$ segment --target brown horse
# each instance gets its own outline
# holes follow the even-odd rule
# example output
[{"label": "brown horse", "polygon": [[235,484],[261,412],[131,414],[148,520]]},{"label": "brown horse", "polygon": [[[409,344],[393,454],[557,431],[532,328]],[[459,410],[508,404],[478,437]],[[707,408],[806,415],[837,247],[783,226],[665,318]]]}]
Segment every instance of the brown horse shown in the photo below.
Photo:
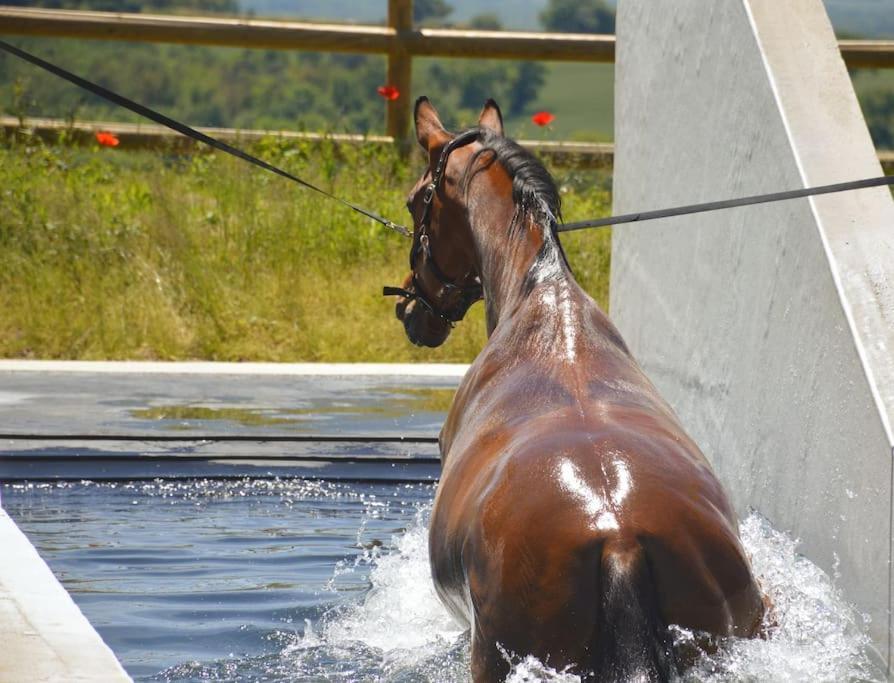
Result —
[{"label": "brown horse", "polygon": [[412,343],[439,346],[469,306],[483,295],[489,340],[460,385],[440,437],[443,472],[433,508],[429,540],[433,578],[439,596],[453,615],[472,629],[472,674],[476,681],[502,681],[511,667],[505,654],[532,655],[556,669],[578,673],[588,680],[666,680],[675,665],[667,627],[670,623],[712,634],[750,636],[758,631],[765,610],[739,538],[736,517],[710,465],[632,357],[615,327],[574,279],[555,231],[560,199],[551,177],[532,155],[502,135],[502,118],[494,101],[486,103],[477,128],[455,137],[446,132],[429,100],[421,97],[415,108],[416,135],[430,162],[407,203],[416,223],[410,275],[399,292],[397,312]]}]

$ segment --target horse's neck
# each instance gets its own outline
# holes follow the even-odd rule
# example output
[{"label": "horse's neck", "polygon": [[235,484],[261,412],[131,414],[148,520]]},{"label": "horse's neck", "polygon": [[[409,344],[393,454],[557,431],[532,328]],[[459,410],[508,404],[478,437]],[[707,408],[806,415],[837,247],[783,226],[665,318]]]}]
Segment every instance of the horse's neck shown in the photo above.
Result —
[{"label": "horse's neck", "polygon": [[557,240],[552,233],[545,216],[537,217],[538,211],[516,217],[514,205],[510,211],[492,212],[485,218],[473,223],[484,292],[488,333],[489,337],[501,321],[513,316],[524,307],[539,303],[556,312],[568,323],[571,317],[580,313],[571,301],[582,293],[566,264]]}]

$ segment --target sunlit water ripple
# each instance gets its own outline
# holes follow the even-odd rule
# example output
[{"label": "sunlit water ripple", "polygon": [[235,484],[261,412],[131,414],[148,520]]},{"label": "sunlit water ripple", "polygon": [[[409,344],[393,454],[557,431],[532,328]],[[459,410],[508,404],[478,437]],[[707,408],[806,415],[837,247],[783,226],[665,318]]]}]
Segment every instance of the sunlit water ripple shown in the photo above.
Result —
[{"label": "sunlit water ripple", "polygon": [[[369,485],[277,480],[203,481],[166,483],[25,485],[2,487],[3,505],[18,522],[137,681],[468,681],[469,643],[438,602],[430,582],[425,528],[434,488],[428,485]],[[865,619],[851,609],[828,576],[797,553],[797,544],[753,513],[742,524],[742,536],[757,575],[776,607],[768,639],[726,641],[714,656],[703,655],[682,681],[869,681],[885,679],[868,654]],[[578,681],[530,658],[514,660],[510,681]],[[679,631],[676,637],[683,642],[691,635]]]}]

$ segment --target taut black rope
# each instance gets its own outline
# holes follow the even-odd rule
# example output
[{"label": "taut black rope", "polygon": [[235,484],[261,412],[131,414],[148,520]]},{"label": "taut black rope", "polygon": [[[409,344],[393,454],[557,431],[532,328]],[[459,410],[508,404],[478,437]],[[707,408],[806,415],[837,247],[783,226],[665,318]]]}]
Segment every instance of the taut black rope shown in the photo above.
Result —
[{"label": "taut black rope", "polygon": [[31,63],[111,102],[213,148],[241,159],[297,183],[322,195],[326,196],[400,234],[410,236],[410,230],[377,214],[334,195],[273,165],[246,152],[166,116],[156,111],[76,75],[5,42],[0,40],[0,49]]},{"label": "taut black rope", "polygon": [[894,186],[894,175],[847,182],[773,193],[676,207],[621,215],[598,219],[567,223],[557,226],[557,231],[562,232],[650,220],[661,218],[699,213],[731,208],[793,199],[887,185]]}]

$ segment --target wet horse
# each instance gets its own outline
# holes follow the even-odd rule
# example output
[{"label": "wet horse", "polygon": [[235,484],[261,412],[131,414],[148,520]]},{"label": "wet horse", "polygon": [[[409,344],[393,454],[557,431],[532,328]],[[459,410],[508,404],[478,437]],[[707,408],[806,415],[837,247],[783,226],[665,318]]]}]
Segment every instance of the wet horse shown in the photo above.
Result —
[{"label": "wet horse", "polygon": [[547,171],[530,153],[503,136],[501,112],[491,100],[484,107],[477,128],[455,137],[444,129],[430,101],[421,97],[415,108],[416,134],[430,162],[407,201],[415,222],[410,274],[401,289],[396,311],[409,339],[418,345],[439,346],[472,303],[484,297],[488,341],[462,380],[440,436],[442,475],[432,513],[429,542],[432,574],[438,595],[452,614],[472,630],[472,677],[477,681],[503,681],[510,669],[508,657],[534,655],[549,666],[598,681],[667,680],[675,666],[667,625],[673,624],[711,634],[753,636],[760,627],[765,607],[738,537],[736,516],[710,465],[638,365],[609,319],[575,281],[556,234],[559,194]]}]

